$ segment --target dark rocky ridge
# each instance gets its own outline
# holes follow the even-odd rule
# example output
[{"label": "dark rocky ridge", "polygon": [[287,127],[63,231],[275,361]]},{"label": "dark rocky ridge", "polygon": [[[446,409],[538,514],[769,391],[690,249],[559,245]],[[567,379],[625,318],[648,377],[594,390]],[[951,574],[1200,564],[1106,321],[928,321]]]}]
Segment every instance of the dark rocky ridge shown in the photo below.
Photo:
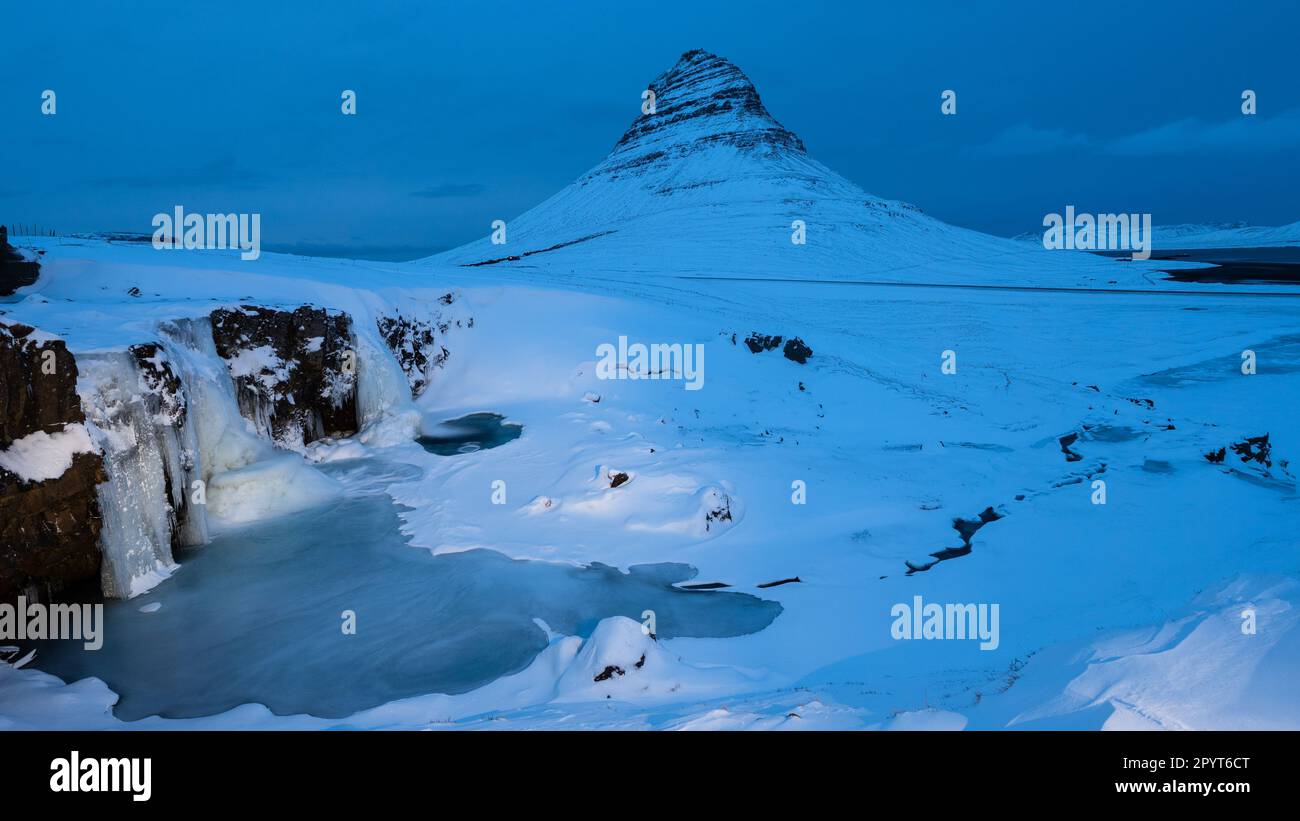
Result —
[{"label": "dark rocky ridge", "polygon": [[0,225],[0,296],[12,295],[17,289],[35,283],[39,277],[40,262],[28,260],[8,243],[6,226]]},{"label": "dark rocky ridge", "polygon": [[[291,312],[245,304],[236,310],[218,309],[211,316],[214,341],[218,354],[230,364],[241,412],[264,433],[282,445],[302,446],[325,436],[348,435],[357,431],[356,388],[356,356],[352,341],[350,316],[304,305]],[[241,353],[269,347],[278,363],[244,369],[241,364]]]},{"label": "dark rocky ridge", "polygon": [[711,144],[725,144],[746,152],[764,153],[781,152],[806,153],[799,137],[786,129],[767,112],[753,84],[739,68],[725,59],[701,50],[693,50],[682,55],[673,68],[651,82],[649,88],[656,96],[656,113],[639,115],[603,163],[588,176],[607,175],[615,178],[622,172],[680,157]]},{"label": "dark rocky ridge", "polygon": [[[69,585],[98,577],[102,558],[97,544],[102,523],[95,487],[106,479],[101,456],[93,453],[76,454],[69,469],[57,478],[30,483],[0,467],[0,602],[12,602],[22,593],[47,602],[52,594]],[[39,342],[28,338],[34,330],[27,325],[0,325],[0,449],[6,449],[16,440],[40,430],[52,434],[63,430],[65,425],[85,422],[76,386],[78,372],[75,359],[61,340]]]}]

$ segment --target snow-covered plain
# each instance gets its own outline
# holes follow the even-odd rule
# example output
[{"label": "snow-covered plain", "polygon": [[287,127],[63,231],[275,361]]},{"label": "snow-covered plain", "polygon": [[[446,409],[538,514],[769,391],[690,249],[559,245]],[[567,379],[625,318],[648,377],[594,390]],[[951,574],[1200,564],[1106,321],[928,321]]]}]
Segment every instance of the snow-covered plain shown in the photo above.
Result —
[{"label": "snow-covered plain", "polygon": [[[672,131],[639,121],[604,163],[535,210],[509,222],[505,247],[482,241],[432,259],[401,265],[215,252],[159,253],[145,246],[47,240],[41,280],[7,308],[12,318],[62,336],[76,354],[119,350],[166,321],[241,302],[294,307],[305,301],[350,313],[364,327],[381,308],[431,302],[451,289],[475,323],[448,343],[452,354],[413,407],[382,390],[390,407],[353,440],[314,446],[293,464],[356,457],[410,464],[418,473],[386,485],[413,548],[448,553],[486,547],[516,558],[616,566],[678,561],[699,569],[695,579],[778,602],[784,610],[767,629],[739,637],[651,639],[634,620],[606,618],[587,639],[544,631],[548,644],[525,669],[465,694],[410,697],[342,719],[276,715],[254,703],[204,719],[119,721],[110,714],[116,695],[99,679],[66,683],[32,668],[0,667],[0,727],[52,727],[872,729],[1300,727],[1291,685],[1300,666],[1296,458],[1300,434],[1292,409],[1300,397],[1300,303],[1283,288],[1165,285],[1157,263],[1119,262],[1071,252],[1049,252],[943,225],[907,207],[874,199],[810,159],[759,106],[705,111],[701,99],[745,100],[747,82],[714,57],[689,55],[655,86]],[[927,602],[998,604],[1001,640],[988,652],[971,640],[895,640],[890,609],[919,595]],[[704,346],[704,388],[687,392],[682,380],[597,379],[597,347],[623,337],[642,342]],[[475,412],[496,412],[525,427],[511,444],[452,459],[431,455],[412,440],[419,429]],[[1271,463],[1208,462],[1203,454],[1267,432]],[[800,338],[814,350],[806,364],[744,346],[750,332]],[[988,507],[1001,516],[972,535],[969,553],[936,562],[933,553],[964,546],[953,519],[974,519]],[[791,243],[791,220],[806,220],[807,245]],[[1243,375],[1241,353],[1254,350],[1259,372]],[[955,353],[956,373],[942,371],[945,351]],[[1105,504],[1095,504],[1097,479],[1105,482]],[[725,499],[729,517],[710,517]]]}]

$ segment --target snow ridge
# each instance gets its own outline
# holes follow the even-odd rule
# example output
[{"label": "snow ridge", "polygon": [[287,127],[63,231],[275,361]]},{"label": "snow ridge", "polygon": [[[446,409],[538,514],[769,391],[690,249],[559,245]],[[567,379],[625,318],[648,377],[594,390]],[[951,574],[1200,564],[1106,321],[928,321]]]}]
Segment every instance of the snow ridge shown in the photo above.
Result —
[{"label": "snow ridge", "polygon": [[588,174],[588,179],[604,175],[614,179],[621,172],[656,163],[666,163],[715,144],[730,145],[743,152],[775,154],[785,152],[806,153],[802,141],[773,118],[763,105],[757,91],[746,75],[732,63],[702,50],[694,50],[683,55],[675,66],[652,82],[648,88],[656,95],[654,113],[644,113],[631,125],[605,160]]}]

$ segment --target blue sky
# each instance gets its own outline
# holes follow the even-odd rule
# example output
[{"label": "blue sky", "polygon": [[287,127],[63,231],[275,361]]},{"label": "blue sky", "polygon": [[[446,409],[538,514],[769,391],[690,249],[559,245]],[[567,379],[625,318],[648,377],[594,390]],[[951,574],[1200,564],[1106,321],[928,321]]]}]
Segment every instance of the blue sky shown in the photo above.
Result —
[{"label": "blue sky", "polygon": [[[182,203],[189,211],[260,212],[265,247],[389,258],[411,258],[468,241],[545,198],[600,160],[639,111],[641,90],[685,51],[700,47],[733,60],[752,78],[772,115],[801,136],[812,155],[872,193],[911,202],[950,222],[1006,236],[1039,227],[1043,215],[1073,203],[1080,211],[1151,212],[1156,224],[1242,220],[1266,225],[1300,221],[1300,71],[1297,67],[1300,5],[1288,0],[1238,4],[1193,2],[1091,3],[767,2],[351,3],[317,2],[22,3],[7,7],[0,61],[0,222],[39,223],[65,232],[99,230],[149,231],[152,215]],[[1246,87],[1258,93],[1259,114],[1243,118],[1239,98]],[[958,116],[939,115],[940,91],[958,91]],[[340,92],[358,91],[358,116],[340,115]],[[58,93],[58,114],[41,116],[41,91]]]}]

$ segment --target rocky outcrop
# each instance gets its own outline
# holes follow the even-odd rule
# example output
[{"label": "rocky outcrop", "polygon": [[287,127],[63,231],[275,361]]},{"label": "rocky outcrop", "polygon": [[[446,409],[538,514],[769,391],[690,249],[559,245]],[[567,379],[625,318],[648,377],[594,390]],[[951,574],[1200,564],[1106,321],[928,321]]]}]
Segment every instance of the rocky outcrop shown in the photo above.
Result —
[{"label": "rocky outcrop", "polygon": [[[752,332],[743,342],[751,352],[756,354],[773,350],[782,345],[783,337],[779,335],[767,335],[756,332]],[[808,359],[813,353],[812,349],[801,339],[796,336],[785,341],[783,354],[786,358],[799,364],[806,364]],[[733,334],[733,344],[735,338]]]},{"label": "rocky outcrop", "polygon": [[[418,397],[424,390],[428,383],[430,368],[443,366],[449,355],[448,349],[437,340],[446,334],[450,326],[446,320],[418,318],[399,313],[394,316],[379,316],[376,321],[381,336],[406,375],[411,389],[412,397]],[[454,294],[448,293],[439,299],[439,305],[450,306],[455,300]]]},{"label": "rocky outcrop", "polygon": [[795,337],[787,341],[783,349],[783,355],[787,358],[799,364],[806,364],[808,358],[812,356],[813,350],[799,338]]},{"label": "rocky outcrop", "polygon": [[4,226],[0,225],[0,296],[7,296],[13,293],[19,288],[35,283],[39,276],[39,262],[28,258],[8,244],[7,232]]},{"label": "rocky outcrop", "polygon": [[782,341],[782,337],[778,335],[766,335],[756,332],[752,332],[745,340],[746,345],[752,353],[759,353],[772,350],[779,346]]},{"label": "rocky outcrop", "polygon": [[[0,466],[0,601],[12,601],[21,593],[47,601],[51,593],[71,584],[99,577],[101,558],[97,543],[102,522],[95,487],[106,479],[100,454],[80,451],[72,456],[70,466],[58,476],[34,482]],[[56,435],[85,421],[76,387],[78,373],[75,359],[62,342],[43,336],[27,325],[0,325],[0,452],[10,449],[16,441],[34,434]]]},{"label": "rocky outcrop", "polygon": [[684,53],[674,67],[650,83],[649,88],[655,95],[654,111],[645,110],[624,134],[604,164],[592,174],[616,175],[651,164],[665,164],[709,145],[727,145],[745,153],[760,154],[779,152],[803,155],[806,149],[800,139],[774,119],[765,108],[754,86],[741,70],[729,61],[700,49]]},{"label": "rocky outcrop", "polygon": [[357,359],[352,340],[350,316],[304,305],[292,311],[243,304],[238,310],[219,309],[211,315],[213,338],[218,354],[229,364],[242,414],[254,422],[260,433],[273,439],[281,446],[297,449],[324,436],[345,436],[357,431],[356,380]]},{"label": "rocky outcrop", "polygon": [[151,394],[157,398],[158,407],[156,413],[162,416],[161,422],[183,428],[186,422],[188,402],[185,396],[180,378],[174,371],[163,349],[156,343],[145,343],[131,346],[129,350],[135,360],[140,373],[142,386]]}]

